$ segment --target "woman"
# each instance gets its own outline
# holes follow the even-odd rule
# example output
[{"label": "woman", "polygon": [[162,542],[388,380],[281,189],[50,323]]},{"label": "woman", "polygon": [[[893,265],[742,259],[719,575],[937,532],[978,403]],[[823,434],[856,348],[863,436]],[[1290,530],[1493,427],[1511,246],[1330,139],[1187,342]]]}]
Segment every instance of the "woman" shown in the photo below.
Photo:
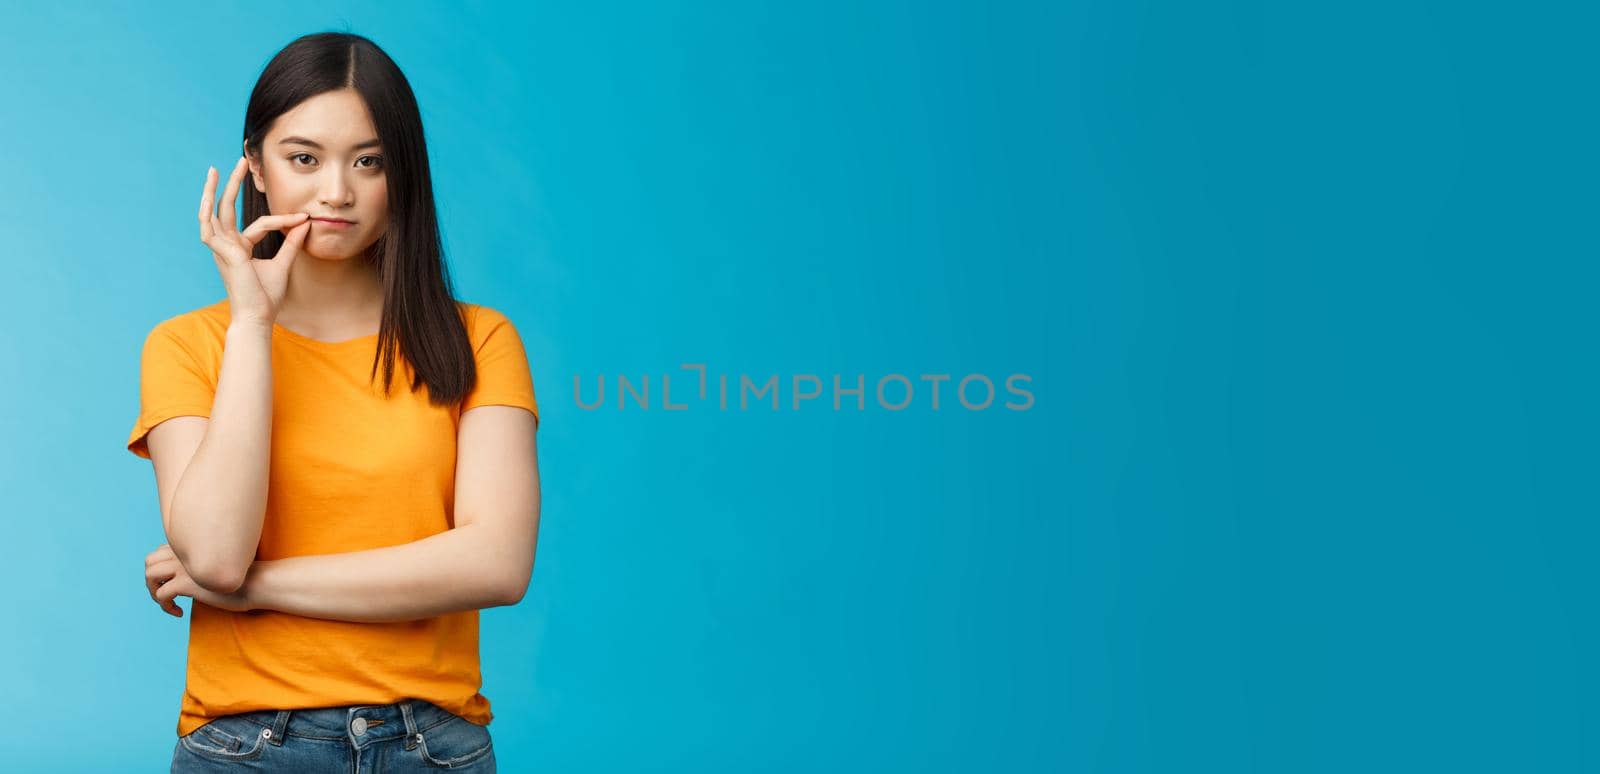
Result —
[{"label": "woman", "polygon": [[[141,411],[127,448],[153,461],[167,543],[146,558],[146,582],[154,601],[181,618],[175,596],[193,598],[187,670],[172,771],[234,770],[241,763],[270,771],[494,771],[489,702],[479,691],[478,609],[519,602],[531,577],[538,529],[537,406],[522,340],[508,318],[492,309],[454,300],[443,261],[420,115],[408,82],[391,59],[365,37],[327,32],[297,39],[270,60],[250,96],[242,151],[214,211],[217,171],[209,169],[200,207],[200,233],[226,286],[226,299],[163,321],[147,336],[142,357]],[[242,187],[245,229],[239,232],[233,208]]]}]

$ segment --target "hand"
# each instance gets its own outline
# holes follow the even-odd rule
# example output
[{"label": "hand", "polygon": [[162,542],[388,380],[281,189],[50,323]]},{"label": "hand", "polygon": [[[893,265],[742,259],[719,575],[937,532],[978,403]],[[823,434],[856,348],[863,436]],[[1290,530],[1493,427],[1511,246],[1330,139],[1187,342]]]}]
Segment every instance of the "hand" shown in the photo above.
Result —
[{"label": "hand", "polygon": [[193,581],[168,544],[163,544],[145,558],[145,579],[147,588],[151,596],[168,614],[182,618],[182,609],[175,601],[176,596],[190,596],[193,600],[217,608],[237,612],[252,610],[243,587],[230,594],[222,594],[205,589]]},{"label": "hand", "polygon": [[[274,322],[286,292],[289,273],[310,228],[309,215],[305,212],[260,217],[242,232],[238,231],[235,210],[237,193],[248,169],[247,158],[241,157],[235,165],[223,194],[220,219],[212,202],[218,170],[209,167],[198,216],[201,241],[209,247],[226,287],[232,321],[251,321],[267,324]],[[287,230],[285,241],[272,260],[252,258],[252,250],[270,231]]]}]

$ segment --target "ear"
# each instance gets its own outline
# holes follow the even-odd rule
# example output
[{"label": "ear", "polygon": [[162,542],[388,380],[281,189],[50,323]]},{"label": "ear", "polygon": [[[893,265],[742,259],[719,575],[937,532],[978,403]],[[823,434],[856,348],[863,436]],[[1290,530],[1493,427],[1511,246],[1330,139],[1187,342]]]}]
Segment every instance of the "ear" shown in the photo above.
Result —
[{"label": "ear", "polygon": [[248,147],[248,141],[245,141],[242,154],[247,158],[251,177],[254,185],[257,191],[264,193],[265,189],[263,170],[261,160],[258,156],[252,155]]}]

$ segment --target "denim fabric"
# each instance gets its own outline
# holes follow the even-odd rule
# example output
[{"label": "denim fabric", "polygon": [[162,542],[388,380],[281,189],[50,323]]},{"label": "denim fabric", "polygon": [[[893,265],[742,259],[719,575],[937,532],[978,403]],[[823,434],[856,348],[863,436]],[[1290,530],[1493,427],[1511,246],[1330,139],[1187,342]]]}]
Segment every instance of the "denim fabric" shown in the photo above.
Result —
[{"label": "denim fabric", "polygon": [[496,772],[496,763],[489,730],[428,702],[414,699],[387,705],[355,705],[327,708],[256,711],[223,716],[178,739],[170,770],[175,774],[242,771],[369,774],[451,771]]}]

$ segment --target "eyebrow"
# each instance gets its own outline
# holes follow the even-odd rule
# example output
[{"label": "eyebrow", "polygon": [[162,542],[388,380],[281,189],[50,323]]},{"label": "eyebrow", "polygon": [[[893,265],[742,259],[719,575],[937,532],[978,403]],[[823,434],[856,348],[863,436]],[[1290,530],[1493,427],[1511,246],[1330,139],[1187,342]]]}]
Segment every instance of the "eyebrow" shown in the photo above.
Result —
[{"label": "eyebrow", "polygon": [[[295,136],[292,136],[280,139],[279,145],[291,144],[295,144],[308,146],[318,150],[324,150],[323,146],[316,142],[306,138]],[[381,145],[380,140],[374,138],[356,144],[352,146],[352,150],[357,150],[370,147],[376,147]]]}]

